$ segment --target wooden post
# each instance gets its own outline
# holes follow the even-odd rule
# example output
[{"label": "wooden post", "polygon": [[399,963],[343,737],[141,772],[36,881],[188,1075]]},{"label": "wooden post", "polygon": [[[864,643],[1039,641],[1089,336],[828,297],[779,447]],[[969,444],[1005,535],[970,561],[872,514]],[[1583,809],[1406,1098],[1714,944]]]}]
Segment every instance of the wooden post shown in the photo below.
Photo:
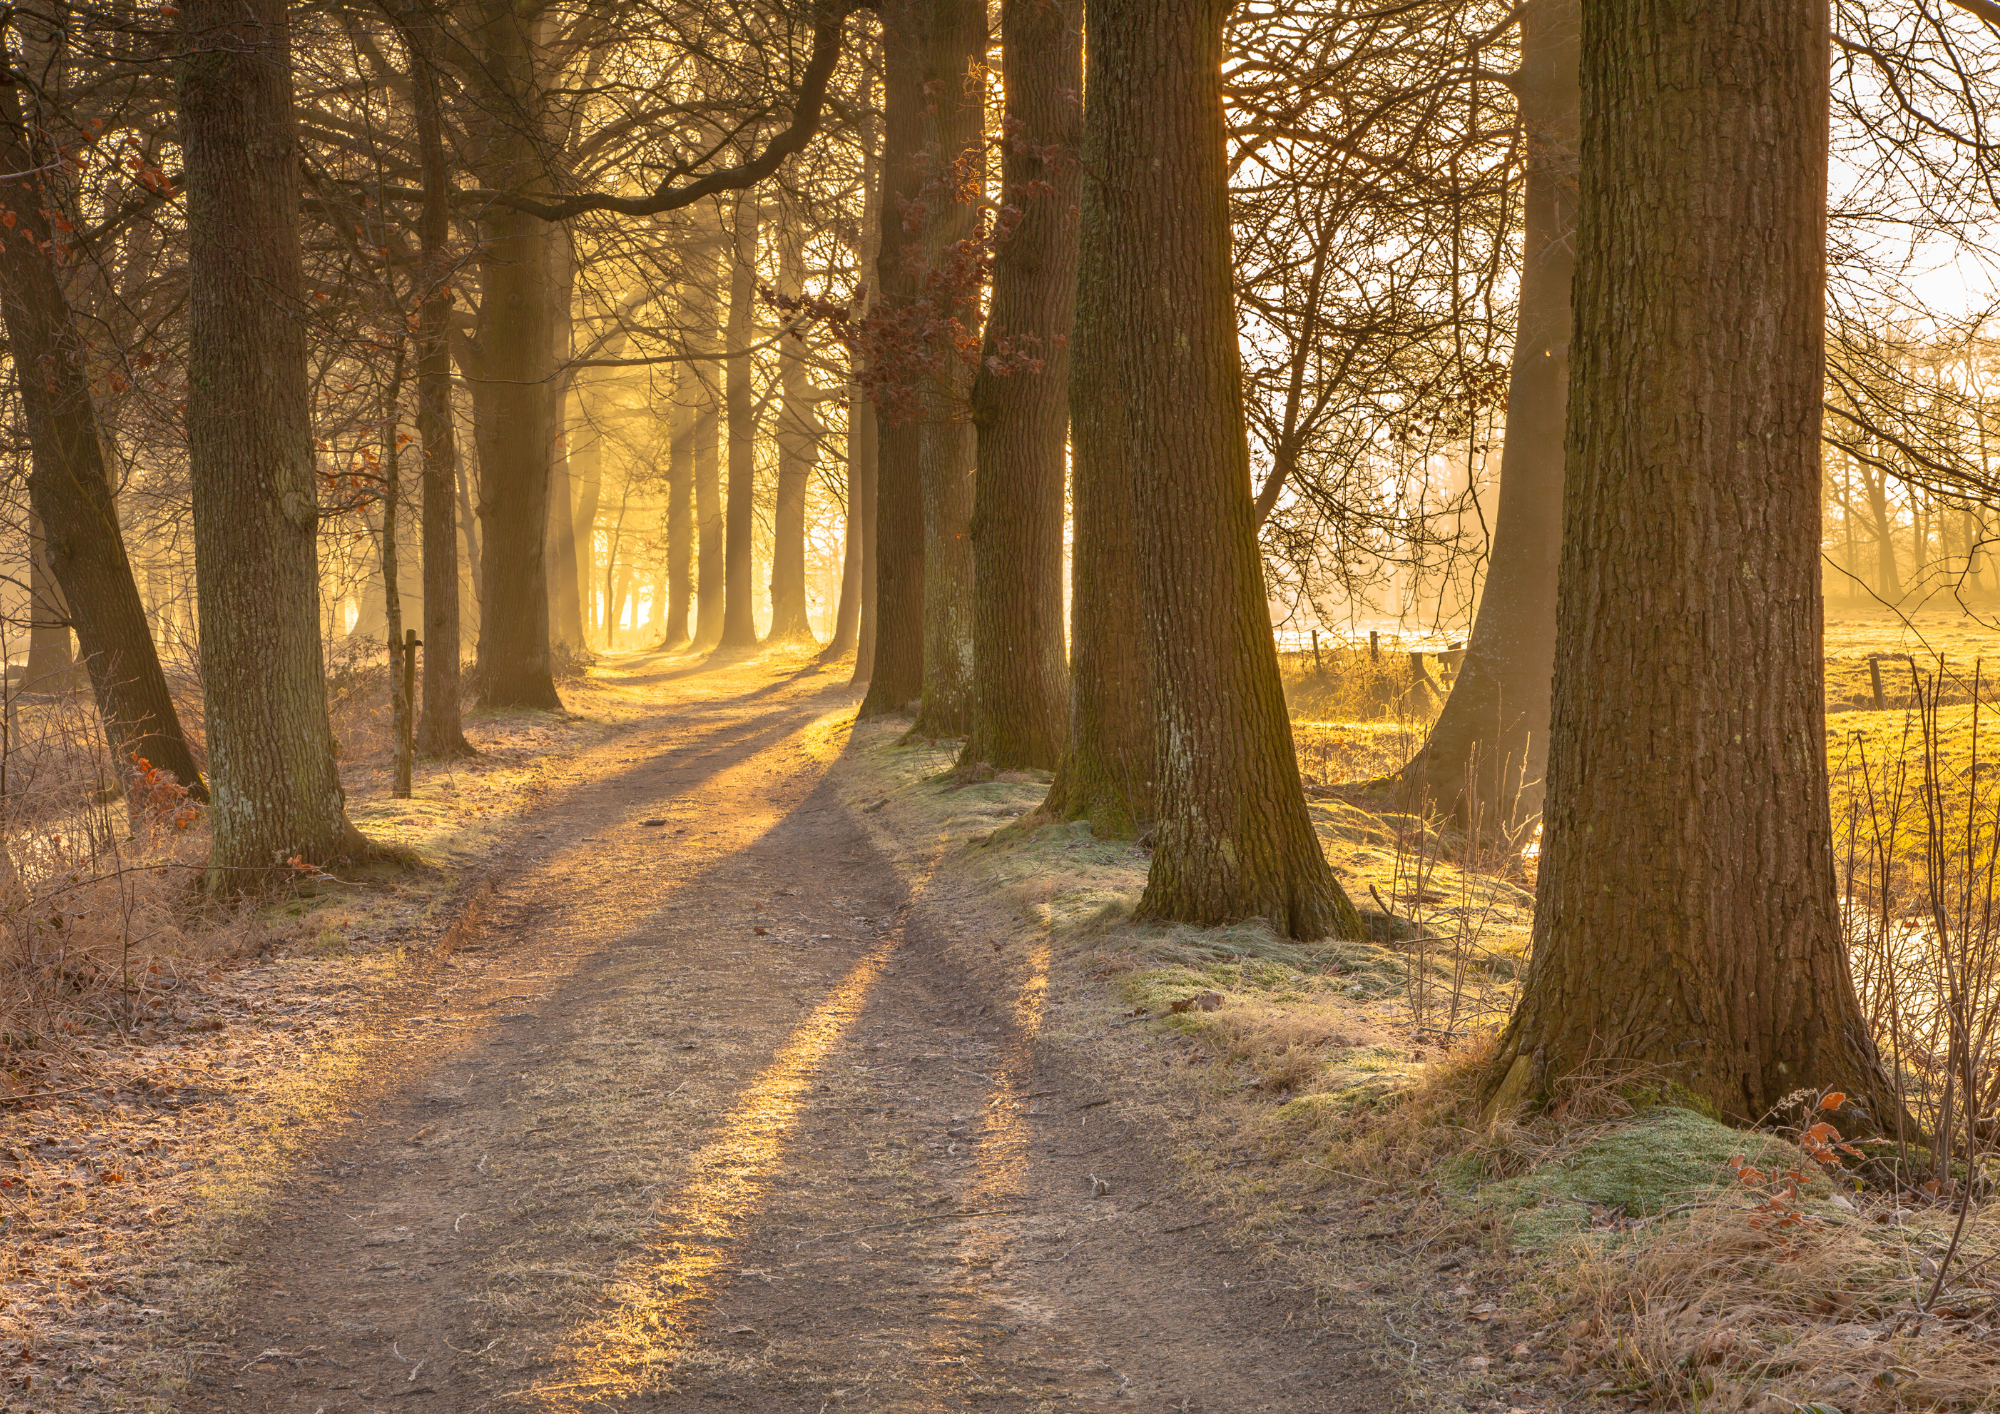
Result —
[{"label": "wooden post", "polygon": [[400,700],[395,717],[396,734],[393,797],[407,799],[412,796],[413,755],[415,712],[415,667],[420,641],[414,629],[408,629],[399,650],[400,662],[396,665],[400,678]]},{"label": "wooden post", "polygon": [[1873,697],[1873,709],[1879,711],[1885,710],[1885,697],[1880,667],[1880,655],[1869,655],[1869,667]]},{"label": "wooden post", "polygon": [[1312,646],[1316,673],[1323,675],[1324,670],[1320,652],[1319,633],[1316,627],[1312,632]]},{"label": "wooden post", "polygon": [[1370,653],[1371,661],[1380,661],[1379,631],[1370,630]]}]

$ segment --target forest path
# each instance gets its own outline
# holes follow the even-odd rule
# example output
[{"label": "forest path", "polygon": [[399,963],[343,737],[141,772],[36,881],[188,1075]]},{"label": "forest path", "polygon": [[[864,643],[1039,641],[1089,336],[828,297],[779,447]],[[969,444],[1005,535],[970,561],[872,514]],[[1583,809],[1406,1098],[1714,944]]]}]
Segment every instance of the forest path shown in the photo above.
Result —
[{"label": "forest path", "polygon": [[498,879],[483,932],[411,992],[417,1038],[393,1044],[350,1102],[351,1126],[325,1139],[289,1180],[225,1323],[182,1408],[235,1413],[709,1408],[752,1411],[1027,1411],[1100,1404],[1138,1411],[1376,1411],[1395,1407],[1394,1385],[1321,1331],[1302,1293],[1251,1267],[1183,1200],[1089,1075],[1059,1072],[1033,1046],[1046,958],[1029,955],[1007,995],[952,968],[827,774],[854,703],[838,675],[799,675],[759,659],[697,671],[691,660],[639,657],[611,664],[657,711],[581,755]]}]

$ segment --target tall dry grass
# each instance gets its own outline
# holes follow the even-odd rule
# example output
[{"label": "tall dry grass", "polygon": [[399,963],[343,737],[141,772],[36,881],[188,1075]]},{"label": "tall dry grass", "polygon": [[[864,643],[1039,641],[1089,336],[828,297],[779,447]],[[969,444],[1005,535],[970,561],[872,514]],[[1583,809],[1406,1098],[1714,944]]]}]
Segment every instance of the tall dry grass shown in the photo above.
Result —
[{"label": "tall dry grass", "polygon": [[[80,673],[42,692],[22,692],[12,676],[0,682],[0,959],[0,1092],[35,1092],[77,1064],[84,1038],[136,1033],[176,1014],[183,981],[258,946],[259,932],[247,917],[218,913],[201,902],[193,886],[207,854],[206,824],[181,783],[142,761],[114,761],[87,685]],[[170,679],[183,697],[183,720],[198,721],[199,681],[178,672]]]}]

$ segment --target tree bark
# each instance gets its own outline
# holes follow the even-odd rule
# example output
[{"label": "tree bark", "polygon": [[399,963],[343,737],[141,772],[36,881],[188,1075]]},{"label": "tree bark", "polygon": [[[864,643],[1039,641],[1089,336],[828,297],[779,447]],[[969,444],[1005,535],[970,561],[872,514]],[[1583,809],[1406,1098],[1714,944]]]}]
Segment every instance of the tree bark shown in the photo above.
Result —
[{"label": "tree bark", "polygon": [[[857,654],[854,682],[864,681],[873,646],[872,610],[867,607],[874,591],[874,568],[869,552],[873,531],[876,430],[873,404],[858,386],[850,389],[848,400],[848,429],[846,441],[847,493],[841,587],[833,634],[816,661],[826,665],[853,651]],[[882,175],[879,151],[869,150],[864,160],[865,199],[859,238],[856,244],[857,265],[869,295],[873,294],[878,267]],[[862,631],[863,619],[867,620],[867,634]]]},{"label": "tree bark", "polygon": [[1863,463],[1859,468],[1867,491],[1877,556],[1877,593],[1884,602],[1891,605],[1899,603],[1903,596],[1903,589],[1894,542],[1894,522],[1887,495],[1887,474],[1878,468]]},{"label": "tree bark", "polygon": [[698,372],[699,390],[693,427],[694,508],[697,542],[695,650],[710,651],[719,643],[723,630],[725,599],[723,504],[720,479],[721,425],[720,372],[712,358],[718,351],[718,268],[723,236],[719,218],[707,210],[702,235],[695,238],[689,257],[694,266],[689,303],[689,349],[699,361],[689,365]]},{"label": "tree bark", "polygon": [[316,480],[302,319],[304,304],[297,229],[299,198],[287,8],[278,0],[185,0],[179,22],[187,53],[178,66],[180,133],[184,147],[189,255],[188,437],[209,757],[213,778],[211,888],[234,892],[267,878],[293,858],[317,864],[364,853],[366,844],[346,819],[328,714],[319,630]]},{"label": "tree bark", "polygon": [[1511,366],[1500,491],[1487,576],[1462,667],[1424,749],[1406,766],[1403,778],[1474,831],[1507,834],[1540,813],[1546,765],[1549,699],[1555,640],[1556,575],[1561,543],[1564,434],[1571,318],[1578,107],[1577,68],[1581,26],[1580,0],[1531,0],[1522,11],[1521,62],[1513,81],[1526,140],[1524,238],[1517,335]]},{"label": "tree bark", "polygon": [[[976,365],[946,336],[935,351],[939,367],[922,395],[918,448],[924,523],[924,642],[922,704],[912,732],[929,737],[958,737],[970,732],[974,700],[972,519],[978,434],[971,419],[970,398]],[[922,233],[923,280],[934,290],[950,290],[948,306],[936,311],[976,340],[980,321],[981,287],[968,281],[954,285],[950,269],[960,243],[976,238],[985,181],[984,70],[988,31],[985,0],[931,0],[925,56],[925,149],[931,168],[924,202],[929,214]]]},{"label": "tree bark", "polygon": [[[579,523],[576,513],[576,490],[568,453],[567,408],[572,377],[558,372],[542,391],[549,402],[550,445],[549,450],[548,528],[546,546],[550,631],[553,641],[567,644],[579,654],[587,648],[583,611],[591,557],[589,522]],[[560,229],[551,226],[545,248],[549,271],[550,368],[560,370],[568,363],[572,344],[572,298],[575,277],[568,239]]]},{"label": "tree bark", "polygon": [[[477,337],[486,385],[474,406],[480,422],[481,625],[477,653],[481,703],[489,707],[513,706],[561,710],[552,672],[546,546],[555,428],[552,424],[555,330],[550,243],[562,234],[545,222],[498,205],[488,208],[481,221],[482,285]],[[534,72],[534,13],[514,0],[488,0],[479,14],[480,71],[495,108],[491,123],[489,187],[507,191],[537,190],[547,178],[542,159],[541,102]]]},{"label": "tree bark", "polygon": [[1635,0],[1584,7],[1578,273],[1548,789],[1531,972],[1487,1083],[1495,1112],[1549,1096],[1554,1083],[1584,1067],[1642,1066],[1680,1084],[1732,1122],[1756,1121],[1801,1087],[1841,1089],[1879,1125],[1897,1111],[1855,995],[1837,905],[1828,803],[1822,688],[1820,516],[1829,24],[1826,0],[1745,0],[1723,7]]},{"label": "tree bark", "polygon": [[679,649],[689,642],[688,617],[692,596],[691,571],[695,410],[690,401],[699,385],[698,375],[684,363],[678,369],[670,421],[669,470],[667,489],[667,579],[663,626],[658,646],[663,650]]},{"label": "tree bark", "polygon": [[[806,510],[810,480],[817,461],[821,427],[814,404],[812,381],[799,343],[787,337],[779,345],[779,378],[781,398],[776,429],[778,468],[773,519],[773,548],[770,585],[772,614],[766,643],[817,645],[808,614],[806,576]],[[779,227],[779,295],[797,299],[804,287],[804,252],[797,214],[788,202]]]},{"label": "tree bark", "polygon": [[1206,926],[1257,916],[1291,938],[1363,937],[1359,916],[1333,876],[1307,812],[1280,680],[1255,524],[1232,283],[1222,85],[1223,33],[1231,0],[1092,0],[1090,34],[1106,81],[1091,94],[1086,121],[1103,135],[1089,168],[1104,175],[1095,216],[1111,225],[1096,296],[1113,337],[1131,461],[1143,631],[1150,647],[1159,786],[1154,856],[1139,915]]},{"label": "tree bark", "polygon": [[379,460],[384,480],[379,544],[381,577],[384,588],[385,629],[393,737],[391,797],[408,800],[412,793],[414,723],[412,717],[415,705],[406,691],[407,678],[403,670],[403,653],[416,651],[405,640],[400,546],[401,494],[401,398],[406,375],[406,347],[398,343],[390,382],[385,390],[382,446]]},{"label": "tree bark", "polygon": [[761,212],[756,196],[745,191],[735,201],[730,252],[729,301],[725,339],[725,391],[728,425],[728,461],[725,540],[725,611],[719,648],[738,650],[756,647],[758,639],[754,613],[755,450],[758,419],[754,385],[754,357],[743,351],[753,342],[755,328],[756,278]]},{"label": "tree bark", "polygon": [[1082,0],[1006,0],[1002,10],[1006,107],[1002,160],[1001,221],[1011,227],[998,230],[991,301],[981,367],[972,393],[978,457],[972,536],[974,563],[974,712],[960,767],[1055,768],[1067,733],[1068,681],[1063,625],[1065,443],[1068,430],[1068,342],[1074,317],[1082,112]]},{"label": "tree bark", "polygon": [[[924,602],[925,556],[922,485],[918,470],[919,437],[916,422],[890,416],[878,405],[874,547],[876,616],[872,652],[857,661],[856,676],[869,684],[858,718],[903,712],[921,696],[924,680]],[[876,285],[883,308],[892,311],[908,305],[918,291],[922,255],[910,239],[899,213],[921,196],[924,180],[924,44],[930,0],[884,0],[881,7],[884,87],[883,181]]]},{"label": "tree bark", "polygon": [[459,458],[451,398],[450,324],[453,299],[450,283],[450,171],[443,141],[438,77],[421,15],[402,24],[401,31],[410,66],[414,114],[424,197],[418,228],[422,266],[416,357],[416,429],[421,451],[421,546],[423,586],[423,663],[422,696],[416,750],[428,758],[476,755],[463,733],[461,694],[461,624],[458,510],[455,498]]},{"label": "tree bark", "polygon": [[[69,617],[61,590],[50,567],[47,540],[39,516],[32,511],[32,491],[28,525],[29,648],[19,690],[45,692],[60,690],[72,684],[75,663]],[[9,332],[10,346],[23,348],[22,338]],[[0,281],[7,279],[6,261],[0,257]],[[0,288],[0,300],[5,300],[4,288]]]},{"label": "tree bark", "polygon": [[[1117,146],[1110,131],[1091,120],[1089,106],[1135,78],[1106,70],[1107,56],[1088,44],[1078,271],[1069,394],[1072,476],[1071,691],[1066,745],[1041,812],[1060,821],[1087,820],[1100,838],[1137,836],[1154,817],[1156,759],[1149,645],[1142,629],[1126,402],[1117,360],[1124,296],[1117,292],[1124,247],[1114,222],[1120,194],[1108,183]],[[1087,26],[1098,18],[1086,3]]]},{"label": "tree bark", "polygon": [[[69,628],[73,625],[110,749],[121,776],[132,772],[135,757],[174,774],[196,799],[208,799],[205,785],[184,737],[125,548],[86,365],[86,353],[53,262],[47,198],[32,180],[0,183],[0,199],[18,218],[0,251],[0,315],[4,317],[30,448],[31,653],[26,688],[53,689],[52,673],[67,673]],[[0,86],[0,163],[16,174],[46,169],[11,82]],[[60,655],[49,652],[59,634]]]},{"label": "tree bark", "polygon": [[867,396],[857,390],[849,395],[846,451],[848,502],[844,538],[841,594],[833,637],[818,657],[821,663],[836,661],[852,650],[856,655],[855,684],[865,680],[863,676],[873,651],[875,570],[872,555],[876,501],[877,423],[874,406]]}]

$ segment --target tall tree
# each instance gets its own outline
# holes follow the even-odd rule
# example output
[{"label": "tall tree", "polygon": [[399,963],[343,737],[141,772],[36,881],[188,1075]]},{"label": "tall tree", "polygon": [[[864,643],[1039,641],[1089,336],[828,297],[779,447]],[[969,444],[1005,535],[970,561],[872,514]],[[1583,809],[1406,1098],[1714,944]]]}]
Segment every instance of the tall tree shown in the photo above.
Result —
[{"label": "tall tree", "polygon": [[988,33],[986,0],[931,0],[923,54],[925,183],[918,210],[925,214],[916,250],[928,319],[914,335],[926,345],[926,370],[919,393],[918,459],[924,529],[923,688],[915,732],[937,737],[963,736],[971,725],[973,697],[973,577],[972,524],[977,438],[968,407],[976,365],[964,350],[978,338],[983,266],[974,256],[985,195],[985,63]]},{"label": "tall tree", "polygon": [[186,180],[189,254],[188,445],[213,805],[210,886],[229,891],[256,881],[294,856],[315,864],[361,853],[367,846],[345,816],[327,707],[316,560],[317,493],[302,319],[298,171],[288,8],[281,0],[186,0],[179,19],[183,47],[177,77]]},{"label": "tall tree", "polygon": [[[58,610],[75,629],[109,745],[121,773],[130,773],[135,757],[172,772],[199,799],[207,791],[183,735],[126,552],[87,368],[87,350],[66,298],[55,262],[58,233],[51,229],[50,208],[57,205],[36,176],[55,164],[54,154],[24,113],[12,74],[0,86],[0,160],[14,176],[0,181],[0,200],[17,222],[0,248],[0,303],[30,444],[31,557],[60,590],[60,596],[31,567],[31,649],[38,629],[45,651],[53,635],[45,626]],[[46,682],[51,663],[31,657],[29,686]],[[68,629],[60,633],[66,661]]]},{"label": "tall tree", "polygon": [[1709,6],[1635,0],[1584,6],[1579,231],[1564,520],[1548,786],[1531,972],[1488,1081],[1497,1108],[1537,1099],[1586,1062],[1653,1066],[1736,1121],[1755,1121],[1799,1087],[1838,1088],[1886,1120],[1896,1105],[1854,994],[1837,902],[1828,805],[1822,689],[1820,522],[1829,36],[1827,0],[1740,0]]},{"label": "tall tree", "polygon": [[972,526],[974,681],[973,723],[959,764],[970,769],[983,761],[1001,769],[1057,767],[1066,737],[1068,702],[1063,616],[1065,446],[1068,428],[1069,343],[1075,300],[1082,107],[1082,0],[1007,0],[1002,9],[1003,63],[1006,89],[999,224],[995,232],[993,288],[981,363],[972,394],[978,461]]},{"label": "tall tree", "polygon": [[545,553],[550,638],[581,653],[586,641],[583,611],[591,550],[589,522],[579,523],[577,502],[579,489],[570,461],[567,409],[574,373],[567,370],[572,354],[574,323],[571,309],[576,281],[575,263],[566,232],[552,228],[545,249],[549,286],[545,295],[550,339],[548,366],[556,372],[539,391],[547,399],[550,434]]},{"label": "tall tree", "polygon": [[743,649],[757,646],[754,606],[755,453],[759,411],[754,386],[755,360],[748,350],[754,339],[761,209],[755,194],[745,190],[735,200],[729,261],[728,309],[725,342],[725,394],[728,428],[728,463],[725,518],[724,617],[719,648]]},{"label": "tall tree", "polygon": [[[857,662],[856,676],[869,684],[858,715],[863,718],[901,712],[921,696],[924,678],[924,599],[925,557],[922,487],[918,469],[919,432],[908,411],[878,401],[873,558],[876,572],[873,651]],[[891,322],[914,304],[921,276],[921,250],[912,239],[901,214],[920,198],[924,183],[925,46],[931,0],[882,0],[883,124],[883,198],[878,208],[877,293],[873,315]]]},{"label": "tall tree", "polygon": [[[872,655],[875,576],[872,553],[874,527],[877,430],[874,403],[856,381],[849,386],[846,448],[848,496],[844,527],[842,580],[833,635],[817,659],[821,664],[834,662],[851,651],[856,653],[855,682],[864,681]],[[880,240],[881,166],[877,149],[871,146],[863,163],[864,202],[856,245],[857,263],[865,288],[863,299],[873,296]]]},{"label": "tall tree", "polygon": [[457,508],[458,448],[451,399],[450,327],[452,312],[450,241],[450,169],[444,145],[439,76],[430,49],[433,37],[420,15],[398,22],[409,62],[412,103],[423,194],[418,230],[422,260],[416,358],[416,427],[422,455],[421,484],[424,673],[416,751],[430,758],[475,754],[463,734],[461,699],[461,622]]},{"label": "tall tree", "polygon": [[[542,219],[512,206],[493,203],[481,214],[481,292],[476,339],[481,364],[474,390],[480,461],[481,622],[477,656],[481,700],[487,705],[561,709],[552,671],[546,550],[552,458],[557,440],[551,384],[556,378],[558,251],[563,232]],[[478,61],[466,69],[478,79],[479,148],[489,186],[506,193],[545,189],[549,178],[546,97],[537,67],[537,29],[545,13],[525,0],[480,0],[472,40]]]},{"label": "tall tree", "polygon": [[692,646],[699,651],[713,650],[722,638],[725,605],[724,522],[720,464],[722,404],[718,370],[713,360],[719,349],[718,261],[723,248],[723,228],[714,203],[704,203],[699,211],[699,234],[692,242],[688,257],[691,267],[687,304],[688,340],[697,381],[692,438],[693,507],[696,543],[696,622]]},{"label": "tall tree", "polygon": [[[1071,655],[1068,733],[1042,813],[1062,821],[1087,820],[1098,837],[1135,837],[1154,816],[1155,750],[1149,645],[1140,617],[1133,475],[1119,362],[1125,251],[1115,218],[1121,196],[1110,180],[1120,135],[1090,118],[1090,105],[1135,80],[1108,70],[1109,53],[1093,41],[1087,48],[1078,267],[1069,394],[1072,474]],[[1087,25],[1096,24],[1096,11],[1086,4]]]},{"label": "tall tree", "polygon": [[[773,547],[770,585],[772,616],[766,642],[777,644],[798,642],[817,648],[808,615],[805,556],[808,491],[822,432],[815,405],[816,395],[803,349],[796,339],[782,339],[778,351],[780,400],[776,432],[779,461],[773,517]],[[804,288],[804,234],[794,202],[786,202],[778,231],[779,295],[797,300]]]},{"label": "tall tree", "polygon": [[1088,160],[1102,185],[1086,219],[1109,223],[1095,298],[1113,335],[1131,469],[1143,631],[1149,645],[1159,776],[1155,851],[1140,915],[1205,924],[1256,916],[1291,937],[1362,936],[1360,919],[1330,869],[1306,809],[1279,673],[1254,516],[1232,285],[1222,78],[1223,32],[1231,0],[1091,0],[1088,30],[1103,82],[1090,94],[1085,123],[1101,135]]},{"label": "tall tree", "polygon": [[1521,9],[1521,58],[1511,86],[1518,97],[1526,149],[1523,254],[1515,347],[1511,361],[1500,493],[1486,578],[1463,664],[1425,746],[1403,773],[1438,804],[1482,832],[1539,814],[1547,755],[1549,696],[1555,640],[1556,573],[1561,541],[1564,431],[1571,318],[1578,93],[1579,0],[1532,0]]},{"label": "tall tree", "polygon": [[699,388],[699,376],[689,364],[677,365],[669,424],[669,458],[666,521],[667,543],[666,566],[667,580],[663,626],[658,646],[663,650],[676,650],[689,644],[688,618],[692,595],[691,563],[692,555],[695,409],[693,402]]}]

